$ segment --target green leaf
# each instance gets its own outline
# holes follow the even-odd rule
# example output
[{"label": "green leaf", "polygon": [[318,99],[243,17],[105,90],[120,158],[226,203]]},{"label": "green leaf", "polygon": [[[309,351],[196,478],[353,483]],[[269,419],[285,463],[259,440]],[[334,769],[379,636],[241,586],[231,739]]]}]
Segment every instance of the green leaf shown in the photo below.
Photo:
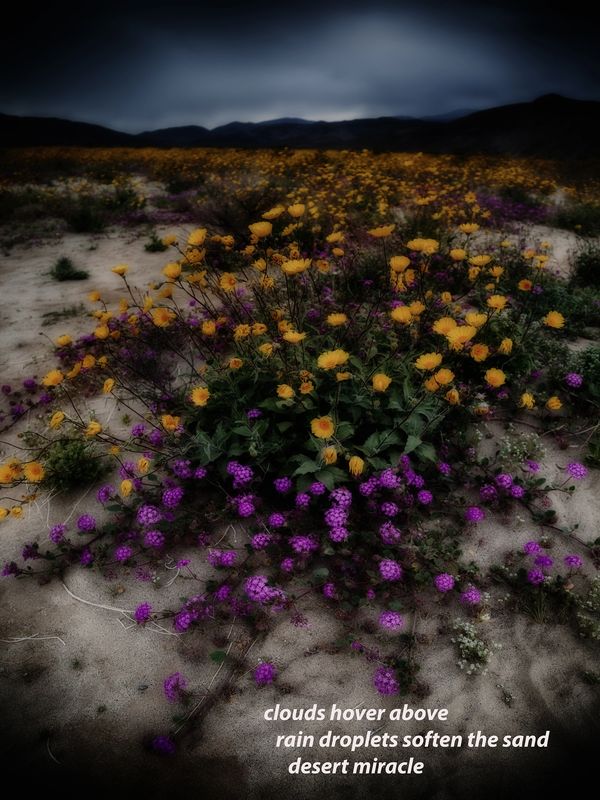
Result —
[{"label": "green leaf", "polygon": [[340,441],[342,441],[350,437],[354,434],[354,427],[347,421],[342,421],[336,428],[335,434],[337,439]]},{"label": "green leaf", "polygon": [[307,459],[295,470],[293,474],[294,476],[303,475],[316,472],[319,470],[320,466],[312,460]]},{"label": "green leaf", "polygon": [[416,455],[423,460],[434,462],[438,461],[437,460],[437,453],[435,448],[432,444],[428,443],[421,443],[416,450]]},{"label": "green leaf", "polygon": [[326,486],[330,491],[334,489],[336,484],[347,480],[347,474],[338,467],[332,466],[325,469],[321,470],[315,474],[315,478]]},{"label": "green leaf", "polygon": [[227,653],[222,650],[216,650],[211,652],[209,658],[214,662],[219,664],[224,662],[227,657]]},{"label": "green leaf", "polygon": [[410,434],[407,439],[404,449],[404,454],[409,454],[422,444],[421,439],[414,435]]},{"label": "green leaf", "polygon": [[313,579],[323,581],[329,576],[329,569],[326,567],[319,567],[314,569],[312,573]]}]

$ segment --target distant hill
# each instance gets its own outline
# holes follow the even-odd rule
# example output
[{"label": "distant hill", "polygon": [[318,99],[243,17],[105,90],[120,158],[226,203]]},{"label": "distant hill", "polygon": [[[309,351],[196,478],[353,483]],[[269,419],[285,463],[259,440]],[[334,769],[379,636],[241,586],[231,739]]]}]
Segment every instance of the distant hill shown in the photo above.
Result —
[{"label": "distant hill", "polygon": [[546,95],[531,102],[507,105],[462,115],[460,111],[428,118],[388,117],[331,122],[284,118],[255,123],[233,122],[211,130],[195,125],[168,128],[136,134],[121,133],[101,126],[52,118],[21,117],[0,115],[0,147],[48,145],[104,147],[119,146],[273,148],[293,148],[370,149],[378,151],[417,151],[464,154],[472,153],[525,155],[562,158],[600,156],[600,102],[575,100],[556,95]]}]

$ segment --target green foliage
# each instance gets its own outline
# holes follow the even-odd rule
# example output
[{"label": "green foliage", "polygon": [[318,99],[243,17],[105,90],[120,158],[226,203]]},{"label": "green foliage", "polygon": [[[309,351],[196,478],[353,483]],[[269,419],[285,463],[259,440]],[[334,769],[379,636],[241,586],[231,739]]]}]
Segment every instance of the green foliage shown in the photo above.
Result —
[{"label": "green foliage", "polygon": [[42,326],[46,326],[55,324],[60,321],[76,317],[84,314],[86,310],[83,304],[71,305],[60,310],[47,312],[42,315]]},{"label": "green foliage", "polygon": [[162,240],[158,236],[154,230],[150,235],[150,240],[145,244],[144,248],[146,252],[163,252],[167,250],[168,246],[164,244]]},{"label": "green foliage", "polygon": [[[575,258],[574,269],[573,282],[581,285],[594,287],[600,290],[600,245],[594,242],[588,242],[580,249]],[[600,309],[596,306],[596,313],[600,315]]]},{"label": "green foliage", "polygon": [[44,460],[45,472],[44,484],[49,490],[68,491],[88,486],[101,478],[106,472],[108,468],[107,462],[98,452],[94,444],[77,439],[59,439],[52,443],[46,452]]},{"label": "green foliage", "polygon": [[80,270],[76,268],[71,260],[67,257],[61,257],[56,262],[49,273],[54,280],[59,281],[67,281],[84,280],[89,277],[89,273],[84,270]]},{"label": "green foliage", "polygon": [[550,223],[557,227],[573,231],[584,236],[595,236],[600,235],[600,205],[595,203],[574,203],[559,208],[552,219]]}]

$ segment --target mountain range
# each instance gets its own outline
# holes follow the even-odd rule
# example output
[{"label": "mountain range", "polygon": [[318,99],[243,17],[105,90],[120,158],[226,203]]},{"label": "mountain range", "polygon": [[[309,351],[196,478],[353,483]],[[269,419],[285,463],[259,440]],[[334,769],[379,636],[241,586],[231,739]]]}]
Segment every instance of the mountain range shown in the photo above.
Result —
[{"label": "mountain range", "polygon": [[424,118],[398,117],[382,117],[333,122],[283,118],[256,123],[233,122],[210,130],[196,125],[180,126],[129,134],[98,125],[46,117],[24,117],[0,114],[0,147],[58,146],[113,147],[191,147],[368,149],[376,151],[414,151],[465,154],[476,153],[578,158],[600,156],[600,102],[571,99],[551,93],[530,102],[500,106],[476,112],[464,111]]}]

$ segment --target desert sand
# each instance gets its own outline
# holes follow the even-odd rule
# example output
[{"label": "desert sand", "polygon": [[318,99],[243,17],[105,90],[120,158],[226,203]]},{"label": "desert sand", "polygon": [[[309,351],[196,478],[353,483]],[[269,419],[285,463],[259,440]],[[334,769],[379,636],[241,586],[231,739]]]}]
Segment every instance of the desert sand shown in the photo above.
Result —
[{"label": "desert sand", "polygon": [[[583,682],[582,672],[597,669],[593,648],[563,624],[541,624],[503,609],[501,587],[492,587],[488,639],[499,644],[484,675],[467,676],[456,665],[457,655],[447,636],[439,633],[460,611],[439,601],[406,620],[418,636],[415,658],[421,665],[422,698],[380,698],[370,683],[374,665],[332,645],[344,634],[343,624],[315,599],[301,601],[309,625],[295,628],[286,617],[276,618],[273,630],[254,642],[239,622],[224,630],[218,646],[246,656],[250,667],[267,658],[278,664],[279,680],[272,686],[256,690],[249,672],[236,678],[229,697],[212,702],[212,692],[229,681],[229,667],[216,665],[208,656],[217,646],[208,633],[174,634],[171,625],[136,627],[129,615],[138,603],[148,599],[157,608],[175,608],[178,598],[191,590],[189,581],[168,563],[153,583],[118,577],[108,582],[94,572],[74,567],[64,580],[40,587],[30,579],[0,581],[0,688],[4,726],[12,733],[5,756],[33,774],[59,780],[83,779],[88,786],[125,786],[133,777],[145,796],[200,796],[204,788],[223,798],[308,797],[324,792],[349,799],[369,790],[380,796],[420,797],[424,784],[421,777],[288,776],[286,766],[300,755],[308,760],[368,759],[405,760],[412,755],[424,761],[429,799],[462,797],[467,780],[477,798],[476,783],[494,774],[498,794],[507,791],[516,772],[534,780],[533,759],[540,757],[540,771],[550,775],[562,756],[575,758],[580,736],[591,741],[598,732],[598,717],[592,716],[598,689]],[[42,327],[43,315],[83,302],[88,291],[96,288],[112,303],[124,292],[109,267],[128,262],[132,284],[142,286],[151,281],[165,262],[165,255],[144,253],[143,239],[114,230],[101,236],[72,235],[34,247],[18,246],[1,259],[0,368],[3,384],[45,372],[52,358],[50,340],[65,332],[77,335],[89,329],[90,320],[83,314]],[[278,733],[362,733],[372,725],[362,722],[265,723],[262,713],[278,703],[287,707],[329,706],[390,708],[404,704],[449,709],[449,722],[386,722],[379,733],[422,733],[431,728],[446,734],[479,730],[496,735],[551,732],[552,750],[534,753],[509,750],[416,750],[356,752],[275,749]],[[27,510],[24,520],[6,520],[0,529],[0,559],[12,560],[24,541],[46,541],[48,526],[81,514],[94,488],[84,495],[41,499]],[[160,758],[143,750],[143,737],[169,732],[176,709],[164,700],[161,681],[176,670],[185,675],[196,698],[182,713],[193,711],[195,722],[174,758]],[[487,565],[537,534],[529,519],[490,517],[465,540],[465,558]],[[600,472],[591,470],[572,497],[554,494],[553,503],[562,526],[579,523],[579,533],[585,541],[597,537],[600,517]],[[528,232],[533,240],[545,239],[553,244],[553,267],[565,272],[577,238],[569,234],[539,227]],[[43,273],[63,254],[91,273],[88,281],[56,283]],[[581,453],[548,446],[543,468],[550,476]],[[5,439],[16,444],[19,431],[42,422],[31,418],[15,425]],[[200,552],[184,554],[199,574],[208,574]],[[556,553],[573,552],[568,542],[557,541]],[[370,633],[364,640],[373,645],[386,640]],[[241,527],[225,535],[244,537]]]}]

